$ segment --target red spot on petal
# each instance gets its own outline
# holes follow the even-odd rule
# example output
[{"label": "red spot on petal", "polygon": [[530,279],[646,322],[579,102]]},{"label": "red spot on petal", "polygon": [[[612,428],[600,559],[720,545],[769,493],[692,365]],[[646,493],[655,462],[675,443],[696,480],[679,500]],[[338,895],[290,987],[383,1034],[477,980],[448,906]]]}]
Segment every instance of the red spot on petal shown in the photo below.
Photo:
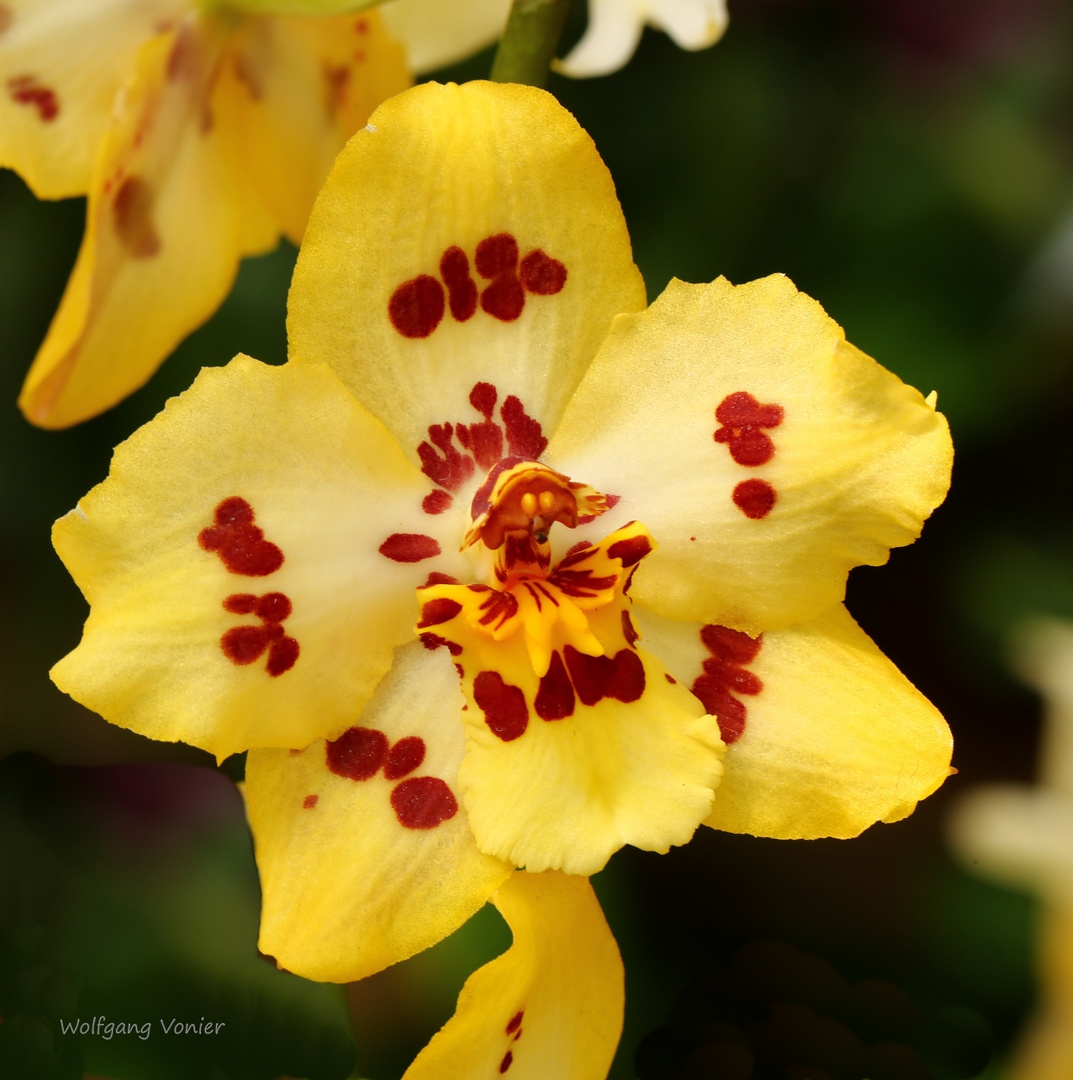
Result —
[{"label": "red spot on petal", "polygon": [[503,432],[499,425],[490,420],[470,425],[456,425],[456,435],[460,444],[471,452],[478,466],[485,470],[491,469],[502,456],[503,440]]},{"label": "red spot on petal", "polygon": [[[10,77],[7,84],[10,97],[18,104],[28,105],[37,109],[39,119],[44,123],[52,122],[59,113],[60,106],[55,91],[39,83],[33,74]],[[0,29],[1,34],[11,23],[10,11],[4,8],[7,13],[6,22]]]},{"label": "red spot on petal", "polygon": [[458,602],[447,597],[437,597],[423,604],[421,612],[421,618],[418,624],[419,628],[441,624],[454,618],[462,609],[462,605]]},{"label": "red spot on petal", "polygon": [[303,801],[303,809],[311,809],[315,807],[319,800],[319,795],[315,794],[308,794]]},{"label": "red spot on petal", "polygon": [[534,704],[537,715],[545,721],[559,720],[571,716],[575,707],[574,693],[560,653],[556,650],[552,655],[548,671],[540,680]]},{"label": "red spot on petal", "polygon": [[368,22],[364,19],[358,19],[355,24],[355,29],[358,34],[366,34],[368,31]]},{"label": "red spot on petal", "polygon": [[248,665],[260,658],[268,648],[273,638],[273,629],[278,632],[278,628],[262,626],[240,626],[229,629],[221,638],[221,647],[226,656],[236,665]]},{"label": "red spot on petal", "polygon": [[431,829],[454,817],[458,809],[458,804],[448,785],[442,779],[427,776],[403,780],[393,790],[390,797],[392,807],[400,824],[407,828],[418,830]]},{"label": "red spot on petal", "polygon": [[134,258],[149,258],[159,254],[161,242],[153,223],[153,210],[154,196],[150,185],[139,176],[128,176],[116,192],[112,208],[113,222],[117,235]]},{"label": "red spot on petal", "polygon": [[431,425],[428,429],[429,441],[424,441],[417,447],[418,455],[422,463],[422,471],[435,483],[446,489],[455,490],[472,476],[474,469],[474,460],[468,455],[463,454],[453,445],[454,425],[448,423],[441,425]]},{"label": "red spot on petal", "polygon": [[644,534],[617,541],[608,548],[608,556],[615,559],[619,560],[624,568],[634,566],[652,551],[651,541]]},{"label": "red spot on petal", "polygon": [[460,655],[463,650],[460,644],[448,640],[439,635],[428,633],[419,634],[419,639],[427,650],[432,651],[440,647],[446,647],[452,656]]},{"label": "red spot on petal", "polygon": [[524,309],[525,295],[520,281],[516,276],[506,274],[497,278],[481,293],[480,302],[482,309],[489,314],[501,321],[508,322],[518,319]]},{"label": "red spot on petal", "polygon": [[524,287],[528,292],[538,295],[554,295],[561,291],[567,279],[567,269],[563,263],[549,256],[542,249],[537,249],[527,254],[522,260],[520,267],[520,278]]},{"label": "red spot on petal", "polygon": [[289,636],[285,636],[274,642],[270,649],[266,670],[270,676],[277,677],[292,668],[298,659],[300,652],[300,647],[297,640]]},{"label": "red spot on petal", "polygon": [[216,508],[214,517],[215,525],[202,530],[198,537],[199,544],[204,550],[217,553],[231,573],[247,576],[266,576],[278,570],[284,560],[282,550],[274,544],[265,540],[263,530],[255,525],[253,509],[245,499],[234,496],[223,500]]},{"label": "red spot on petal", "polygon": [[264,622],[277,623],[282,622],[288,618],[292,612],[292,605],[290,599],[284,594],[277,592],[262,595],[256,602],[255,612]]},{"label": "red spot on petal", "polygon": [[390,748],[384,767],[384,774],[387,780],[396,780],[416,770],[422,763],[426,755],[426,747],[424,741],[418,736],[409,736],[401,739]]},{"label": "red spot on petal", "polygon": [[484,713],[487,725],[494,734],[504,741],[511,741],[521,736],[526,731],[528,723],[528,710],[522,690],[516,686],[506,684],[497,671],[482,671],[476,676],[473,686],[474,700]]},{"label": "red spot on petal", "polygon": [[569,644],[563,650],[568,670],[579,699],[585,706],[593,706],[607,696],[626,703],[637,700],[642,696],[645,686],[645,676],[643,664],[635,651],[631,649],[620,650],[614,657],[602,656],[593,657],[580,652]]},{"label": "red spot on petal", "polygon": [[10,27],[14,21],[13,14],[8,4],[0,3],[0,35],[3,35]]},{"label": "red spot on petal", "polygon": [[439,267],[441,276],[447,286],[450,311],[456,321],[463,322],[472,317],[477,310],[478,294],[477,285],[470,275],[468,258],[460,247],[454,246],[446,250],[441,258]]},{"label": "red spot on petal", "polygon": [[756,695],[762,691],[763,683],[757,676],[742,667],[756,659],[762,645],[762,635],[754,639],[742,632],[715,625],[705,625],[701,631],[701,640],[710,655],[704,662],[702,674],[695,680],[691,689],[709,714],[716,716],[723,741],[729,745],[741,737],[746,725],[747,707],[734,694]]},{"label": "red spot on petal", "polygon": [[518,612],[518,601],[512,592],[493,590],[489,589],[479,608],[481,615],[479,621],[482,626],[491,626],[493,630],[498,630]]},{"label": "red spot on petal", "polygon": [[499,1072],[502,1074],[507,1072],[513,1061],[513,1056],[512,1051],[508,1050],[506,1053],[499,1066]]},{"label": "red spot on petal", "polygon": [[445,305],[444,289],[438,280],[428,275],[420,275],[396,287],[388,305],[389,317],[396,330],[405,337],[412,339],[426,338],[436,329],[443,317]]},{"label": "red spot on petal", "polygon": [[241,594],[233,594],[229,596],[223,601],[223,605],[226,610],[234,614],[252,614],[256,607],[258,599],[257,595],[246,593]]},{"label": "red spot on petal", "polygon": [[384,556],[394,561],[402,563],[415,563],[441,554],[440,544],[433,538],[423,534],[392,534],[381,545],[378,550]]},{"label": "red spot on petal", "polygon": [[495,386],[486,382],[477,382],[469,394],[469,401],[473,408],[484,416],[486,420],[490,420],[499,395]]},{"label": "red spot on petal", "polygon": [[715,410],[716,420],[723,426],[712,434],[716,442],[727,444],[733,460],[740,465],[754,467],[765,463],[771,459],[775,451],[774,442],[761,429],[778,427],[784,419],[784,409],[778,404],[761,404],[748,392],[736,392],[726,397]]},{"label": "red spot on petal", "polygon": [[700,633],[701,641],[714,658],[729,665],[743,665],[754,661],[762,646],[762,635],[754,638],[742,632],[722,626],[708,624],[703,627]]},{"label": "red spot on petal", "polygon": [[734,489],[732,496],[733,502],[750,519],[762,519],[769,513],[776,503],[777,494],[774,488],[768,482],[758,479],[751,479],[739,483]]},{"label": "red spot on petal", "polygon": [[547,447],[548,440],[543,436],[541,424],[526,413],[523,404],[517,396],[509,395],[499,411],[505,426],[509,455],[525,460],[537,460]]},{"label": "red spot on petal", "polygon": [[518,264],[519,250],[517,242],[511,234],[505,232],[483,239],[476,247],[475,262],[478,273],[486,279],[492,279],[504,274],[513,273]]},{"label": "red spot on petal", "polygon": [[668,673],[665,673],[665,678],[668,683],[672,684],[676,684],[677,680],[673,676]]},{"label": "red spot on petal", "polygon": [[640,637],[627,610],[623,610],[621,614],[622,628],[624,637],[629,645],[633,646]]},{"label": "red spot on petal", "polygon": [[425,496],[422,502],[422,508],[424,512],[430,515],[437,515],[446,511],[451,505],[453,498],[451,494],[441,489],[436,489]]},{"label": "red spot on petal", "polygon": [[326,759],[328,768],[337,775],[356,781],[366,780],[375,775],[383,763],[388,751],[388,740],[385,734],[379,730],[362,727],[351,727],[338,738],[326,743]]},{"label": "red spot on petal", "polygon": [[458,584],[457,579],[452,576],[438,572],[432,570],[421,588],[427,588],[437,584]]},{"label": "red spot on petal", "polygon": [[519,1010],[511,1019],[506,1026],[505,1033],[509,1035],[514,1033],[521,1025],[524,1015],[524,1010]]}]

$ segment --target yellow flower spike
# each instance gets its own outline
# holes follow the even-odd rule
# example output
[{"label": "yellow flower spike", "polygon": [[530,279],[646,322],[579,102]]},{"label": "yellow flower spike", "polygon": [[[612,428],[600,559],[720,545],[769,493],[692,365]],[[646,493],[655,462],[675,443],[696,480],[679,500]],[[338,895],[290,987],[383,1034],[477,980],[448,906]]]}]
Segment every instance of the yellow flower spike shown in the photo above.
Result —
[{"label": "yellow flower spike", "polygon": [[[0,34],[0,74],[9,69],[7,110],[19,109],[6,142],[0,140],[0,161],[20,169],[43,195],[89,193],[86,234],[67,289],[24,385],[19,404],[30,420],[44,427],[66,427],[108,408],[145,382],[182,338],[211,315],[230,289],[241,257],[273,248],[281,231],[300,241],[309,208],[338,150],[379,101],[409,85],[400,46],[386,37],[376,15],[314,20],[241,17],[223,10],[189,11],[190,5],[155,5],[157,17],[146,24],[140,12],[112,11],[110,49],[77,78],[41,47],[59,32],[35,11],[10,10],[8,28]],[[53,168],[54,140],[72,143],[75,122],[80,137],[94,140],[92,153],[80,151],[66,168]],[[19,74],[34,56],[41,62]]]},{"label": "yellow flower spike", "polygon": [[491,898],[510,926],[515,940],[509,951],[473,974],[461,990],[455,1014],[414,1061],[402,1080],[482,1080],[502,1076],[510,1080],[605,1080],[622,1028],[624,997],[622,960],[588,880],[549,871],[538,875],[516,872]]},{"label": "yellow flower spike", "polygon": [[456,673],[445,650],[429,651],[416,641],[399,649],[395,664],[354,726],[332,743],[317,742],[301,751],[252,750],[247,759],[246,798],[263,888],[260,948],[287,969],[313,979],[343,982],[364,977],[434,944],[471,916],[510,873],[510,866],[478,852],[458,795],[457,772],[465,747],[458,715],[463,702]]}]

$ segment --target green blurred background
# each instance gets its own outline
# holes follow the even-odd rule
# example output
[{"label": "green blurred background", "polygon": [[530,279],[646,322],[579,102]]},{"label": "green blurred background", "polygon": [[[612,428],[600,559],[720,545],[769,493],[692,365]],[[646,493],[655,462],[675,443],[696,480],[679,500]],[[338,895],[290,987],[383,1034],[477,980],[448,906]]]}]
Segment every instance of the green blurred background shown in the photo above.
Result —
[{"label": "green blurred background", "polygon": [[[613,1077],[824,1080],[843,1076],[836,1051],[806,1074],[775,1064],[751,1074],[733,1053],[693,1053],[706,1037],[746,1022],[726,1002],[787,1002],[871,1041],[905,1042],[916,1055],[870,1064],[870,1080],[996,1076],[1033,998],[1034,898],[982,882],[955,864],[944,850],[943,817],[958,794],[992,778],[1033,779],[1039,704],[1005,672],[1005,637],[1021,617],[1042,611],[1073,617],[1073,77],[1073,8],[1054,0],[731,0],[731,29],[715,49],[688,55],[652,31],[623,73],[583,83],[553,77],[551,88],[593,136],[615,178],[651,297],[671,278],[743,281],[780,271],[824,304],[852,341],[926,393],[936,389],[958,446],[953,490],[918,544],[850,577],[849,606],[864,628],[950,719],[959,774],[904,823],[875,827],[857,841],[791,844],[701,831],[690,845],[663,857],[626,850],[594,881],[627,961],[627,1025]],[[256,954],[257,880],[234,786],[240,759],[218,771],[204,754],[115,730],[56,691],[46,670],[77,642],[87,608],[48,544],[49,525],[107,472],[111,449],[190,383],[200,366],[224,364],[238,350],[275,363],[285,359],[284,309],[293,248],[245,263],[232,296],[143,389],[111,413],[68,432],[44,433],[25,424],[13,402],[78,251],[83,203],[38,203],[13,173],[0,174],[0,751],[0,1038],[0,1077],[226,1078],[396,1076],[449,1014],[465,975],[507,946],[508,931],[490,909],[442,946],[347,992],[281,974]],[[227,1045],[57,1036],[57,1018],[209,1017],[230,1022]],[[455,79],[484,77],[488,53],[448,72]],[[578,2],[567,35],[577,38],[585,21]]]}]

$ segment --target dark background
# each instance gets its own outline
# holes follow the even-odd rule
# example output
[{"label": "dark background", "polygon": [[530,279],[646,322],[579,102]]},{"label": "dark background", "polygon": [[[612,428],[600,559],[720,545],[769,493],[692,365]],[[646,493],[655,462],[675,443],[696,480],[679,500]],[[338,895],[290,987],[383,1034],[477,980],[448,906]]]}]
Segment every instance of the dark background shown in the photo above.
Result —
[{"label": "dark background", "polygon": [[[669,279],[746,281],[779,270],[822,302],[853,342],[923,391],[937,390],[958,447],[953,489],[916,546],[894,552],[888,566],[853,571],[847,602],[860,623],[950,720],[959,774],[904,823],[877,826],[855,841],[780,842],[699,831],[692,844],[665,857],[624,850],[595,881],[627,963],[627,1027],[613,1077],[634,1077],[635,1052],[642,1077],[825,1080],[854,1074],[844,1035],[914,1048],[868,1067],[870,1080],[974,1076],[996,1076],[1032,1000],[1036,900],[974,877],[945,851],[943,820],[958,795],[994,778],[1032,780],[1040,706],[1003,665],[1008,633],[1028,613],[1073,614],[1071,462],[1073,412],[1073,9],[1053,0],[731,0],[731,29],[714,49],[690,55],[648,31],[633,63],[611,78],[550,85],[592,135],[615,177],[651,298]],[[40,203],[7,171],[0,179],[0,753],[0,843],[0,1076],[77,1077],[84,1072],[132,1080],[349,1075],[356,1049],[357,1075],[394,1078],[449,1014],[465,975],[504,948],[510,936],[490,910],[439,947],[346,993],[281,974],[256,955],[257,879],[236,793],[205,754],[116,730],[57,692],[47,668],[77,642],[87,608],[48,544],[49,525],[107,472],[111,449],[191,382],[200,366],[224,364],[238,350],[275,363],[285,359],[284,308],[293,248],[245,263],[231,297],[139,393],[108,414],[66,433],[39,432],[24,422],[13,402],[78,251],[83,202]],[[232,1028],[226,1045],[55,1036],[57,1017],[200,1017],[212,1010]],[[483,77],[488,53],[448,73],[454,79]],[[585,12],[577,4],[567,35],[579,35]]]}]

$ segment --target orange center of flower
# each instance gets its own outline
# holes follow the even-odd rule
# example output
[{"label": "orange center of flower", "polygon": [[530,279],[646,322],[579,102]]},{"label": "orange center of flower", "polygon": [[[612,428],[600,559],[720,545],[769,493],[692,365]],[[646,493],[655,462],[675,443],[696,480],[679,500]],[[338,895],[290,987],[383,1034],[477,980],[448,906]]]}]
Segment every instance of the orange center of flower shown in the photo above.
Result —
[{"label": "orange center of flower", "polygon": [[484,584],[432,586],[418,591],[423,613],[418,628],[456,646],[460,650],[475,649],[483,653],[520,633],[526,650],[500,649],[498,668],[516,664],[519,655],[526,658],[537,678],[546,675],[554,653],[603,658],[606,649],[590,627],[590,615],[617,602],[625,608],[629,601],[622,594],[635,565],[655,547],[645,527],[633,521],[595,545],[582,541],[552,568],[548,532],[557,521],[571,528],[608,510],[608,497],[536,461],[505,457],[491,469],[473,497],[470,526],[463,539],[462,550],[480,545],[493,555],[496,588]]}]

